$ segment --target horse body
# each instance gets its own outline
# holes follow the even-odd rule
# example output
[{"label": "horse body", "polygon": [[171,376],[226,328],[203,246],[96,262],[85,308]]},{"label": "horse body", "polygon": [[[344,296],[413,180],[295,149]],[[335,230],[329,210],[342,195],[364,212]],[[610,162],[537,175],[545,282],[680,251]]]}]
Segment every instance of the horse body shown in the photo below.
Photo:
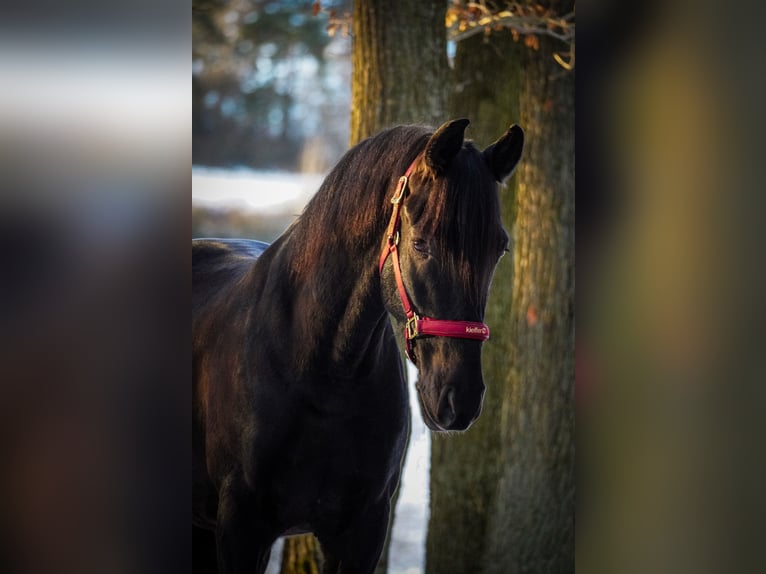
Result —
[{"label": "horse body", "polygon": [[[392,272],[378,269],[378,256],[384,243],[386,196],[405,167],[421,156],[434,172],[442,139],[422,128],[393,129],[386,137],[371,138],[347,154],[326,180],[299,220],[268,248],[263,243],[238,240],[197,240],[193,242],[193,528],[215,532],[216,559],[211,558],[210,569],[225,572],[263,572],[274,540],[285,533],[311,531],[319,538],[330,565],[340,564],[343,572],[372,572],[383,547],[393,493],[397,485],[408,431],[408,397],[402,362],[392,326],[401,329],[406,319],[399,308]],[[422,339],[416,346],[422,379],[419,394],[425,422],[434,430],[465,429],[478,414],[483,394],[479,359],[480,341]],[[407,280],[414,303],[429,311],[447,310],[480,321],[497,255],[495,245],[489,272],[472,277],[480,283],[476,297],[445,298],[423,281]],[[403,249],[402,271],[446,274],[444,267]],[[482,177],[491,181],[492,157],[470,148],[462,155],[482,166]],[[490,205],[489,242],[505,236],[495,205]],[[405,212],[402,239],[417,228],[417,213]],[[446,136],[458,142],[450,158],[463,146],[463,126],[452,126]],[[369,162],[381,150],[389,161]]]},{"label": "horse body", "polygon": [[[333,330],[341,326],[312,325],[313,334],[302,324],[310,309],[302,310],[303,301],[312,294],[282,274],[269,272],[269,267],[282,265],[280,244],[255,259],[259,246],[218,240],[194,242],[193,260],[196,276],[208,278],[194,294],[195,433],[195,524],[205,527],[229,528],[243,537],[230,562],[236,572],[242,558],[252,555],[253,568],[263,562],[274,539],[287,531],[313,531],[330,553],[345,554],[369,544],[357,539],[370,530],[357,523],[379,515],[378,529],[385,533],[389,500],[396,486],[407,433],[407,393],[393,334],[381,302],[377,314],[368,308],[359,318],[360,327],[344,324],[345,337],[351,341],[343,352],[318,357],[341,339]],[[354,285],[355,296],[340,288],[333,290],[336,300],[324,299],[321,304],[333,309],[366,295]],[[306,342],[314,339],[318,349],[309,349]],[[353,355],[357,364],[351,368],[347,356]],[[353,541],[343,540],[353,533]]]}]

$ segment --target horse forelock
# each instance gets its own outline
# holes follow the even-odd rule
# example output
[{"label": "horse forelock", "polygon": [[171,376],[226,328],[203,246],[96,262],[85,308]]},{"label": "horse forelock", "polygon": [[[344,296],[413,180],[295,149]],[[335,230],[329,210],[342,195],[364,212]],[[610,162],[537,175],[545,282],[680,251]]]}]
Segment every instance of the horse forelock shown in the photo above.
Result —
[{"label": "horse forelock", "polygon": [[415,223],[421,231],[433,239],[433,244],[437,251],[436,255],[461,282],[466,293],[475,303],[484,304],[489,283],[497,261],[498,247],[507,237],[502,224],[497,185],[489,171],[480,152],[468,141],[454,159],[443,177],[434,177],[418,172],[422,185],[428,187],[424,193],[416,193],[420,204],[412,206],[415,213]]}]

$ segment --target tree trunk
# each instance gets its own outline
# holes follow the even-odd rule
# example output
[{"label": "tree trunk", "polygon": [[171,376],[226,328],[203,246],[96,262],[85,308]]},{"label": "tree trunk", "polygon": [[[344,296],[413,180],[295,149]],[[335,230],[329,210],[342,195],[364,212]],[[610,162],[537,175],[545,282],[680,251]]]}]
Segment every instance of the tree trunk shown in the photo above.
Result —
[{"label": "tree trunk", "polygon": [[511,369],[506,376],[506,396],[500,428],[505,446],[502,473],[490,531],[487,572],[568,572],[574,570],[574,521],[575,499],[574,455],[574,192],[575,186],[574,73],[560,69],[551,56],[560,46],[551,39],[541,39],[539,52],[524,51],[520,97],[520,121],[527,133],[526,161],[519,165],[516,220],[514,230],[514,280],[510,309]]},{"label": "tree trunk", "polygon": [[[506,376],[511,343],[507,327],[512,287],[513,259],[509,254],[501,260],[495,274],[485,319],[492,331],[491,340],[485,344],[482,361],[487,388],[481,416],[466,433],[446,435],[432,434],[430,521],[427,540],[427,572],[436,574],[447,573],[478,572],[486,552],[489,511],[494,503],[501,470],[501,436],[498,430],[505,390],[501,387]],[[453,91],[450,103],[451,115],[468,117],[471,121],[466,134],[482,149],[491,143],[514,121],[526,128],[519,120],[518,56],[523,48],[513,42],[510,34],[492,35],[491,43],[486,43],[483,37],[475,36],[458,44],[455,60]],[[502,191],[501,204],[505,228],[512,231],[516,183],[515,176]],[[521,163],[529,160],[525,153]]]},{"label": "tree trunk", "polygon": [[514,43],[508,33],[494,33],[486,44],[477,36],[459,44],[456,59],[456,92],[451,103],[453,114],[472,118],[472,135],[483,148],[514,122],[524,127],[526,138],[524,154],[516,175],[501,191],[504,221],[513,238],[512,257],[506,257],[497,268],[485,319],[492,329],[492,339],[485,347],[483,363],[487,387],[484,410],[476,424],[465,434],[434,439],[432,447],[431,508],[428,541],[427,573],[462,573],[569,572],[574,568],[574,74],[557,66],[551,54],[562,47],[542,37],[539,52]]},{"label": "tree trunk", "polygon": [[446,2],[430,0],[354,0],[353,27],[351,138],[352,145],[386,127],[403,123],[421,123],[439,126],[446,118],[448,67],[446,49]]},{"label": "tree trunk", "polygon": [[[406,0],[355,0],[353,17],[352,98],[350,140],[352,145],[384,128],[399,124],[418,123],[437,126],[446,120],[449,69],[447,60],[445,20],[447,4],[439,0],[421,0],[417,2]],[[391,503],[392,511],[384,549],[375,572],[381,574],[387,573],[390,537],[399,490],[398,488]],[[403,341],[397,336],[398,345],[403,351]]]},{"label": "tree trunk", "polygon": [[281,574],[319,574],[322,561],[322,556],[317,539],[311,535],[302,535],[286,537],[282,557]]},{"label": "tree trunk", "polygon": [[[447,3],[440,0],[354,0],[353,15],[352,96],[350,144],[354,145],[384,128],[406,123],[421,123],[437,126],[446,120],[448,70],[445,22]],[[312,535],[297,536],[294,546],[285,546],[284,555],[291,560],[297,560],[304,555],[306,544],[297,542]],[[385,546],[375,573],[384,574],[387,570],[389,539],[387,535]],[[392,513],[388,531],[390,535],[398,490],[391,505]]]}]

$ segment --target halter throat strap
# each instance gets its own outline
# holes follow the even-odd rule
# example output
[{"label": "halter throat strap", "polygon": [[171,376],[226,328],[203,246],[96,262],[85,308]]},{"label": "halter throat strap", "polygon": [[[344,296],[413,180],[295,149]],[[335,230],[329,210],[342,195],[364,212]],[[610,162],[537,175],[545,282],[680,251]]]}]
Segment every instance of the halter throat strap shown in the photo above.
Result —
[{"label": "halter throat strap", "polygon": [[386,235],[387,241],[382,250],[379,262],[379,271],[381,275],[384,266],[389,256],[391,257],[398,291],[407,318],[404,332],[406,353],[411,362],[416,363],[412,348],[412,341],[418,338],[426,336],[436,336],[469,339],[483,341],[489,339],[490,332],[488,326],[482,322],[443,320],[418,315],[413,308],[404,285],[398,251],[398,247],[400,235],[399,231],[401,219],[401,208],[410,176],[421,156],[418,156],[410,165],[403,176],[399,178],[392,200],[393,210],[387,229]]}]

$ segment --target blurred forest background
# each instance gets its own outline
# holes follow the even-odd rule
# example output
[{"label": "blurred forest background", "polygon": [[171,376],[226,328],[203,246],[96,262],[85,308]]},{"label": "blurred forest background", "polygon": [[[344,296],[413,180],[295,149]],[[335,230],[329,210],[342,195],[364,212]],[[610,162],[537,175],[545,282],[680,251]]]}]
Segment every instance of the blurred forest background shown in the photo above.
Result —
[{"label": "blurred forest background", "polygon": [[[193,164],[197,173],[225,174],[234,167],[244,176],[253,171],[274,171],[312,174],[325,174],[348,148],[351,89],[351,38],[333,23],[349,17],[351,0],[326,1],[320,6],[304,0],[195,0],[193,7],[192,95],[193,101]],[[271,242],[291,223],[312,191],[303,185],[299,202],[270,211],[268,215],[223,201],[220,206],[195,202],[192,209],[192,236],[249,237]],[[315,177],[307,181],[314,185]]]},{"label": "blurred forest background", "polygon": [[333,165],[348,146],[350,98],[350,37],[342,34],[330,35],[327,30],[330,12],[350,10],[349,3],[340,0],[323,2],[323,10],[315,13],[310,2],[303,0],[200,0],[194,3],[192,71],[193,121],[193,164],[213,166],[239,166],[296,171],[323,172]]}]

